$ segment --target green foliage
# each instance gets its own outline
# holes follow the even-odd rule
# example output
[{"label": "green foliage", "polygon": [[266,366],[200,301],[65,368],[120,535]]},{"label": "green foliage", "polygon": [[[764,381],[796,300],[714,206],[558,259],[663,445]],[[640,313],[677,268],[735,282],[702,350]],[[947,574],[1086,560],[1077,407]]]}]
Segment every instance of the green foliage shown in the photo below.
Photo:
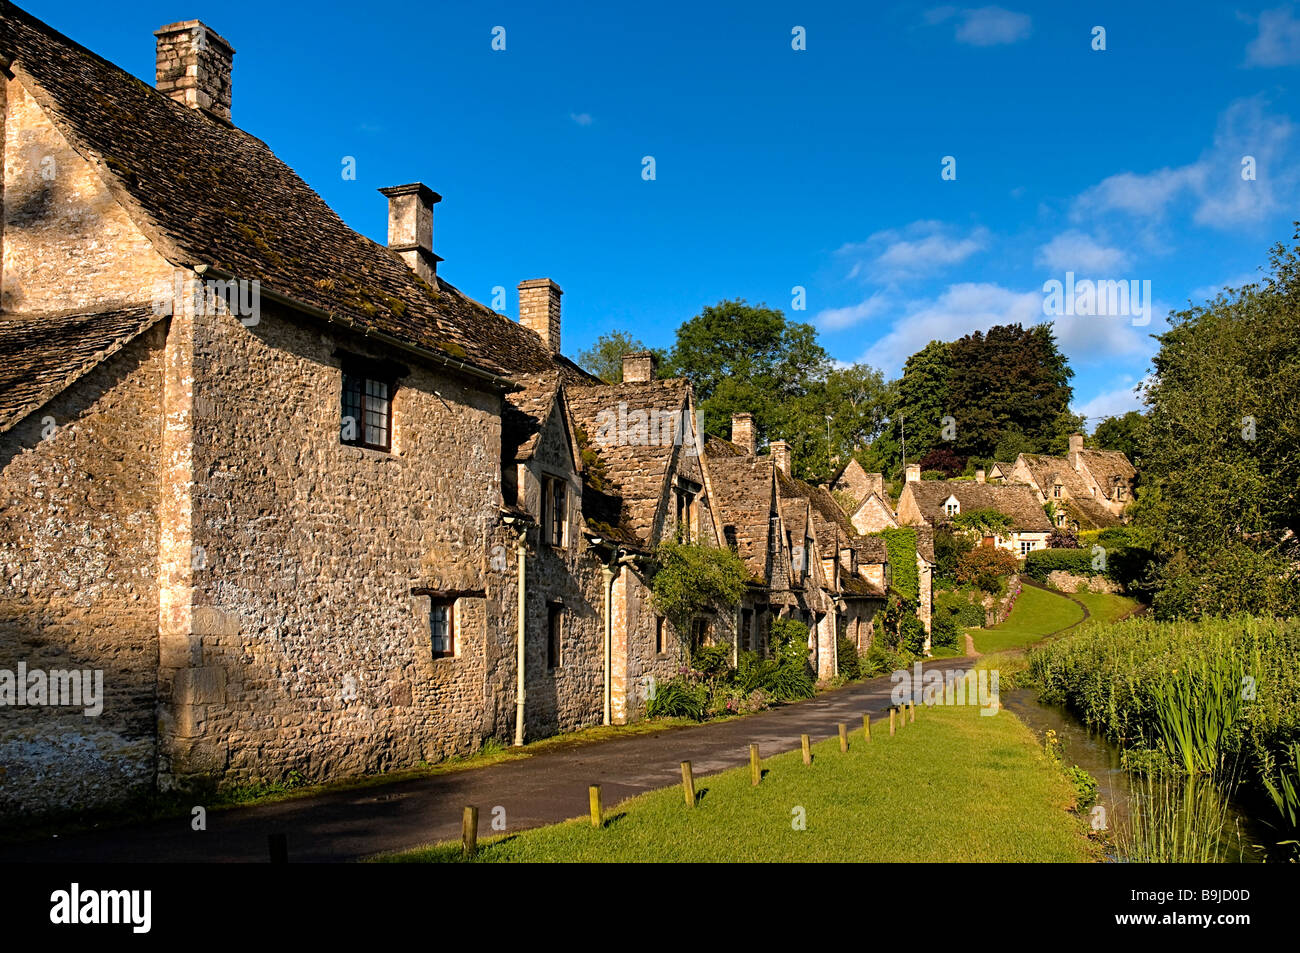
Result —
[{"label": "green foliage", "polygon": [[[688,633],[693,619],[711,613],[726,614],[735,610],[744,595],[748,574],[740,558],[730,550],[666,540],[659,547],[656,553],[656,568],[650,584],[654,609],[672,624],[678,633]],[[681,638],[680,643],[685,646],[686,640]]]},{"label": "green foliage", "polygon": [[1270,254],[1270,268],[1261,282],[1221,293],[1214,301],[1171,315],[1170,329],[1161,335],[1146,396],[1150,409],[1141,445],[1143,488],[1135,519],[1151,533],[1157,563],[1153,609],[1159,618],[1210,616],[1243,612],[1284,616],[1300,612],[1300,534],[1300,415],[1300,336],[1295,331],[1300,305],[1300,246],[1277,245]]},{"label": "green foliage", "polygon": [[951,527],[941,526],[934,531],[934,548],[936,563],[934,574],[935,580],[955,580],[957,564],[960,557],[974,548],[975,544],[968,534],[952,532]]},{"label": "green foliage", "polygon": [[940,430],[942,417],[952,413],[948,396],[948,382],[951,372],[950,344],[932,340],[928,345],[907,359],[902,376],[897,383],[896,404],[887,430],[879,440],[876,450],[882,472],[889,474],[901,470],[901,450],[905,438],[908,460],[917,460],[942,444]]},{"label": "green foliage", "polygon": [[856,644],[853,640],[842,635],[837,641],[837,669],[840,676],[847,680],[856,680],[862,676],[861,665]]},{"label": "green foliage", "polygon": [[1072,765],[1064,769],[1067,777],[1074,787],[1076,794],[1076,810],[1083,811],[1091,807],[1096,801],[1099,788],[1098,782],[1090,773],[1076,765]]},{"label": "green foliage", "polygon": [[773,653],[772,658],[762,659],[751,653],[742,653],[737,678],[737,686],[745,691],[762,690],[775,701],[790,701],[811,697],[815,692],[815,686],[808,658],[806,627],[792,619],[775,619],[772,625],[771,638]]},{"label": "green foliage", "polygon": [[709,687],[705,683],[680,676],[656,685],[653,695],[647,702],[647,714],[652,717],[685,717],[700,721],[704,719],[709,698]]},{"label": "green foliage", "polygon": [[1050,548],[1041,550],[1033,550],[1026,555],[1024,570],[1029,577],[1040,582],[1046,582],[1049,574],[1058,570],[1081,576],[1090,576],[1104,574],[1102,570],[1093,568],[1094,555],[1087,549]]},{"label": "green foliage", "polygon": [[958,557],[955,576],[958,582],[972,584],[983,591],[991,593],[999,592],[1001,588],[1001,577],[1017,572],[1021,565],[1013,554],[999,547],[983,546],[976,546]]},{"label": "green foliage", "polygon": [[[1177,733],[1184,730],[1192,750],[1206,750],[1212,738],[1219,762],[1240,763],[1258,792],[1265,792],[1269,783],[1279,787],[1290,747],[1300,740],[1300,621],[1238,617],[1220,619],[1159,621],[1139,616],[1114,624],[1088,623],[1069,637],[1046,643],[1029,654],[1027,676],[1038,688],[1043,701],[1063,703],[1122,747],[1142,751],[1163,750],[1186,772],[1189,762]],[[1239,672],[1238,703],[1225,698]],[[1211,761],[1193,754],[1189,763],[1200,770]],[[1170,717],[1185,718],[1189,723],[1185,730],[1169,724]]]},{"label": "green foliage", "polygon": [[1152,692],[1154,721],[1162,745],[1183,767],[1188,775],[1213,773],[1217,767],[1225,739],[1234,727],[1242,704],[1243,670],[1238,660],[1222,657],[1204,658],[1172,672]]},{"label": "green foliage", "polygon": [[939,647],[953,647],[962,648],[962,635],[965,628],[982,627],[986,620],[984,607],[981,603],[972,601],[973,590],[964,589],[946,593],[936,593],[932,610],[932,645]]},{"label": "green foliage", "polygon": [[865,677],[872,677],[896,671],[909,669],[916,660],[916,654],[894,648],[877,640],[871,647],[862,662],[862,670]]},{"label": "green foliage", "polygon": [[976,532],[982,535],[1000,535],[1010,528],[1013,522],[1010,516],[998,510],[985,508],[962,512],[951,518],[950,522],[955,530]]},{"label": "green foliage", "polygon": [[1107,417],[1097,425],[1092,435],[1091,444],[1098,449],[1120,451],[1140,470],[1143,468],[1141,447],[1145,437],[1146,417],[1138,411],[1130,411],[1120,416]]},{"label": "green foliage", "polygon": [[899,648],[914,655],[920,655],[924,650],[926,635],[924,623],[912,611],[901,616],[899,628]]},{"label": "green foliage", "polygon": [[916,552],[916,529],[908,527],[887,528],[876,535],[885,539],[892,580],[892,588],[906,600],[914,604],[919,598],[919,582]]},{"label": "green foliage", "polygon": [[723,644],[704,646],[697,648],[692,657],[691,667],[707,679],[717,678],[727,673],[730,668],[730,646]]},{"label": "green foliage", "polygon": [[1129,825],[1117,827],[1117,849],[1122,861],[1132,863],[1201,863],[1238,862],[1243,860],[1240,844],[1233,850],[1228,827],[1231,782],[1191,778],[1181,779],[1159,774],[1143,774],[1136,782]]},{"label": "green foliage", "polygon": [[[579,353],[577,362],[586,370],[611,384],[622,382],[622,359],[626,353],[649,350],[640,340],[622,331],[615,330],[597,338],[590,348]],[[664,362],[663,352],[656,351],[661,368]]]}]

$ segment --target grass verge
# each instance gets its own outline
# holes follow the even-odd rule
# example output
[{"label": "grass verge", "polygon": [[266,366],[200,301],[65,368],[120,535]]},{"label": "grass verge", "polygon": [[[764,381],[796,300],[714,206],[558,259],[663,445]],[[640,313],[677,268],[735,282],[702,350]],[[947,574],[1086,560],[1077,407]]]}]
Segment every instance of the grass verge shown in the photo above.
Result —
[{"label": "grass verge", "polygon": [[[873,742],[865,742],[860,728],[852,734],[849,753],[841,754],[837,738],[815,744],[813,765],[805,766],[798,750],[765,759],[762,784],[752,788],[748,767],[696,779],[697,806],[687,808],[680,786],[645,794],[618,805],[598,830],[586,818],[481,842],[476,862],[897,862],[901,861],[1080,862],[1098,859],[1098,847],[1086,837],[1082,820],[1069,812],[1075,800],[1072,786],[1041,749],[1028,729],[1009,713],[982,717],[974,707],[917,708],[917,720],[890,738],[887,719],[873,723]],[[386,862],[461,862],[460,844],[441,844],[374,859]]]},{"label": "grass verge", "polygon": [[1004,622],[991,629],[974,628],[966,630],[973,638],[977,652],[984,654],[1021,648],[1077,623],[1084,618],[1082,608],[1064,595],[1026,585],[1018,597],[1010,614]]}]

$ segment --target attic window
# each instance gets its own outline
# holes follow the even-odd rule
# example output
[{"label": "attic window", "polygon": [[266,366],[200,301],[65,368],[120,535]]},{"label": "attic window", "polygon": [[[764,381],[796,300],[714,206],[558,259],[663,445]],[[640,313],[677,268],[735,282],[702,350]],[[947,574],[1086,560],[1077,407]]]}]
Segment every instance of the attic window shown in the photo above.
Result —
[{"label": "attic window", "polygon": [[1057,483],[1053,487],[1053,496],[1060,499],[1062,491],[1062,484]]},{"label": "attic window", "polygon": [[952,516],[958,515],[960,508],[959,503],[954,499],[949,499],[944,506],[945,515]]},{"label": "attic window", "polygon": [[387,452],[391,451],[392,423],[392,402],[395,385],[391,377],[380,375],[375,368],[345,364],[342,374],[340,438],[343,444]]}]

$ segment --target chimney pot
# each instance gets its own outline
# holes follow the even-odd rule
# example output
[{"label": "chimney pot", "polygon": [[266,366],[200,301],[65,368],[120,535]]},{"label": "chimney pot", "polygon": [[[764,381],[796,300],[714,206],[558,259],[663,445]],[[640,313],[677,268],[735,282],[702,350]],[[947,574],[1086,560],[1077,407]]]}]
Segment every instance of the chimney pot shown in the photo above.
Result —
[{"label": "chimney pot", "polygon": [[551,351],[558,354],[561,348],[561,297],[563,293],[558,284],[548,278],[526,280],[519,283],[519,323],[536,332]]},{"label": "chimney pot", "polygon": [[980,468],[975,471],[975,476],[976,482],[981,484],[986,482],[986,471],[982,468]]},{"label": "chimney pot", "polygon": [[231,121],[231,75],[234,50],[230,43],[198,19],[166,25],[155,31],[156,43],[156,88],[173,100],[187,107],[200,110],[227,123]]},{"label": "chimney pot", "polygon": [[919,464],[911,464],[906,466],[906,482],[919,482],[921,478],[921,470]]},{"label": "chimney pot", "polygon": [[772,457],[775,464],[785,475],[789,476],[791,471],[791,449],[789,444],[783,440],[778,440],[770,442],[769,446]]},{"label": "chimney pot", "polygon": [[747,454],[752,456],[756,454],[756,441],[753,414],[746,412],[732,415],[732,442],[744,449]]},{"label": "chimney pot", "polygon": [[631,351],[624,354],[622,358],[622,383],[637,383],[651,381],[655,379],[657,367],[657,357],[650,351]]},{"label": "chimney pot", "polygon": [[441,196],[420,182],[378,189],[389,201],[388,230],[388,248],[399,255],[420,278],[431,284],[436,283],[436,265],[442,259],[433,252],[433,207],[441,200]]}]

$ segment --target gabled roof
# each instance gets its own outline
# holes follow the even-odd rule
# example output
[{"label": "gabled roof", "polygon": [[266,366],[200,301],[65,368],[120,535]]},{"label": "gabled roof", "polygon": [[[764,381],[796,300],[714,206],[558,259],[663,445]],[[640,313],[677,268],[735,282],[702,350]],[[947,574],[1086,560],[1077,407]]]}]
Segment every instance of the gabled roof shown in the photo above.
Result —
[{"label": "gabled roof", "polygon": [[1102,504],[1089,497],[1060,500],[1068,517],[1078,524],[1079,530],[1089,530],[1106,528],[1120,525],[1121,520]]},{"label": "gabled roof", "polygon": [[618,432],[602,437],[602,423],[619,414],[619,404],[625,404],[629,414],[636,411],[677,414],[677,427],[681,426],[681,414],[688,406],[689,386],[684,379],[665,379],[653,381],[591,386],[566,386],[566,399],[573,418],[582,431],[584,446],[596,452],[603,464],[610,495],[619,500],[619,520],[616,526],[643,545],[655,545],[655,520],[667,489],[670,470],[677,453],[691,450],[684,442],[676,443],[671,439],[647,440],[643,443],[633,443],[626,433]]},{"label": "gabled roof", "polygon": [[145,306],[87,314],[71,312],[0,315],[0,432],[6,431],[163,318],[150,306]]},{"label": "gabled roof", "polygon": [[1079,452],[1080,462],[1098,483],[1108,498],[1113,498],[1113,488],[1116,481],[1131,487],[1136,478],[1136,470],[1123,452],[1085,449]]},{"label": "gabled roof", "polygon": [[1053,499],[1053,486],[1059,483],[1072,498],[1079,499],[1091,498],[1093,494],[1091,482],[1072,467],[1066,458],[1032,454],[1021,454],[1020,458],[1029,470],[1041,493],[1048,499]]},{"label": "gabled roof", "polygon": [[719,438],[710,437],[706,444],[706,459],[711,478],[712,503],[724,527],[735,527],[737,552],[753,579],[766,581],[768,576],[774,502],[774,468],[769,457],[750,456],[737,446]]},{"label": "gabled roof", "polygon": [[261,281],[264,293],[277,294],[362,333],[379,333],[449,361],[500,376],[556,371],[563,379],[590,380],[575,364],[549,350],[535,333],[475,302],[439,277],[432,286],[419,279],[395,253],[350,229],[310,187],[257,138],[176,102],[6,2],[0,12],[0,55],[77,152],[93,164],[111,192],[158,251],[175,266],[207,265],[241,279]]},{"label": "gabled roof", "polygon": [[962,512],[984,509],[997,510],[1012,518],[1011,530],[1022,532],[1051,532],[1052,526],[1031,488],[1022,484],[993,484],[954,480],[922,480],[907,482],[902,493],[911,493],[923,518],[932,526],[937,522],[946,519],[942,504],[951,497],[955,497]]}]

